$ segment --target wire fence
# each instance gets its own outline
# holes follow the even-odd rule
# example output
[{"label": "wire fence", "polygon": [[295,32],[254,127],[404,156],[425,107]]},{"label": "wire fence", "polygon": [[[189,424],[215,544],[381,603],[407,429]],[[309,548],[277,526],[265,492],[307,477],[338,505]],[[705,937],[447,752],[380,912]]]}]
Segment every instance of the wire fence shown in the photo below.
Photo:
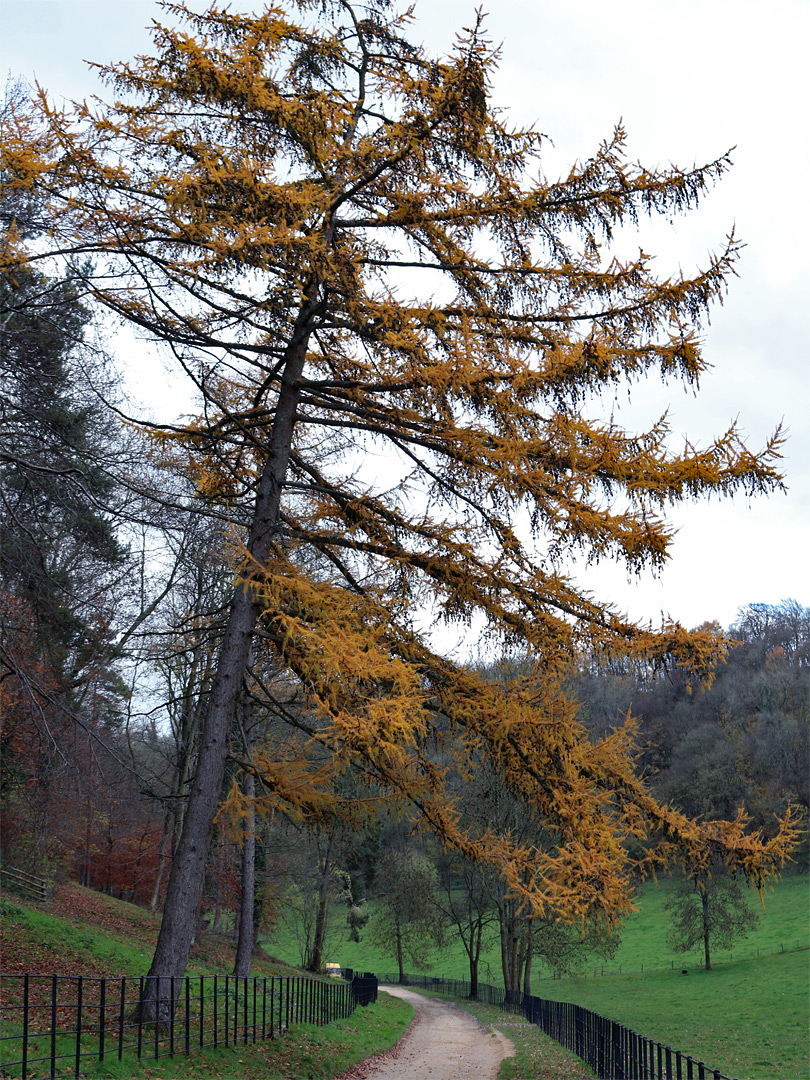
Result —
[{"label": "wire fence", "polygon": [[379,982],[417,987],[454,997],[497,1006],[508,1012],[520,1015],[587,1063],[601,1080],[733,1080],[722,1072],[652,1039],[642,1036],[623,1025],[572,1003],[547,1000],[531,995],[519,994],[511,996],[502,988],[479,983],[474,993],[468,981],[416,975],[383,974],[378,976]]},{"label": "wire fence", "polygon": [[[86,1063],[134,1053],[138,1059],[170,1057],[206,1047],[246,1045],[275,1037],[297,1023],[324,1025],[352,1014],[357,1005],[376,1000],[376,978],[356,976],[351,982],[294,976],[240,977],[226,975],[186,976],[182,978],[136,977],[107,978],[27,974],[0,976],[0,1075],[29,1080],[79,1075]],[[168,1008],[159,1020],[150,1019],[147,1001],[168,1000]]]},{"label": "wire fence", "polygon": [[[627,963],[616,965],[600,964],[577,973],[578,978],[588,978],[621,974],[641,974],[664,970],[674,970],[688,964],[703,966],[703,949],[702,944],[678,959],[673,959],[668,962],[647,962]],[[759,959],[769,956],[790,954],[809,950],[808,945],[802,943],[798,938],[790,942],[782,943],[772,948],[758,947],[741,948],[724,952],[712,953],[711,960],[712,967],[743,960]],[[548,979],[560,978],[549,974]]]}]

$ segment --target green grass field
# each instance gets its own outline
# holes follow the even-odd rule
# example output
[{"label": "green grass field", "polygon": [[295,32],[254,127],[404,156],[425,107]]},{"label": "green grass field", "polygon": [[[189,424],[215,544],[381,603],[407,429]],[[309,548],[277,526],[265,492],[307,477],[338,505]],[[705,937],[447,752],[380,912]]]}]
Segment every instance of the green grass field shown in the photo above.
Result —
[{"label": "green grass field", "polygon": [[[638,891],[636,898],[637,911],[627,917],[618,951],[610,960],[593,959],[583,974],[645,972],[657,969],[678,969],[703,962],[700,949],[690,955],[678,954],[667,948],[665,940],[670,918],[663,906],[672,889],[670,880],[662,879],[657,883],[648,880]],[[761,915],[757,928],[731,952],[718,953],[713,959],[717,964],[808,947],[810,943],[810,875],[784,876],[772,890],[763,892],[764,910],[757,891],[751,890],[747,897],[749,906]],[[395,970],[394,958],[364,941],[357,943],[348,941],[337,913],[334,924],[337,932],[332,935],[326,959],[357,970],[384,972]],[[432,956],[429,970],[449,978],[466,978],[469,974],[467,958],[459,942],[451,942],[448,948]],[[289,964],[300,963],[296,942],[280,926],[266,941],[268,951]],[[484,953],[480,976],[483,981],[500,982],[500,957],[494,933],[490,946]],[[537,978],[532,992],[540,994],[552,974],[536,962]]]},{"label": "green grass field", "polygon": [[[765,911],[755,890],[748,895],[749,905],[761,914],[757,928],[731,951],[714,954],[712,972],[702,971],[702,953],[676,954],[667,948],[665,940],[670,918],[663,905],[673,885],[668,879],[645,883],[637,895],[638,910],[627,919],[620,948],[610,961],[593,960],[580,977],[558,981],[543,973],[533,982],[533,992],[541,997],[573,1001],[699,1059],[741,1080],[806,1080],[808,1073],[808,1027],[810,1020],[810,880],[809,875],[787,875],[763,896]],[[392,958],[365,944],[335,941],[327,959],[358,969],[385,972],[395,969]],[[465,955],[459,945],[432,956],[432,974],[464,979],[469,974]],[[481,971],[482,981],[500,983],[499,953],[494,945],[487,952]],[[270,952],[289,960],[295,959],[294,945],[276,934],[267,945]]]},{"label": "green grass field", "polygon": [[544,997],[575,1002],[598,1013],[620,1021],[636,1031],[690,1055],[739,1080],[802,1080],[808,1076],[808,1025],[810,1018],[808,954],[807,950],[724,964],[707,973],[693,966],[685,977],[677,970],[599,978],[544,982],[539,990]]},{"label": "green grass field", "polygon": [[[744,1080],[805,1080],[808,1075],[808,1024],[810,1020],[810,877],[786,876],[766,898],[758,928],[731,953],[716,955],[712,972],[701,971],[700,956],[673,955],[664,944],[669,918],[663,907],[671,883],[647,884],[638,894],[638,911],[628,919],[619,951],[609,963],[593,962],[582,976],[564,980],[537,978],[532,991],[540,996],[576,1002]],[[3,971],[141,975],[148,967],[158,920],[148,912],[72,885],[51,913],[8,899],[2,901]],[[261,1048],[262,1059],[228,1050],[177,1065],[146,1063],[137,1072],[117,1071],[116,1075],[224,1076],[260,1073],[264,1076],[328,1076],[340,1071],[334,1063],[360,1059],[393,1043],[407,1024],[406,1015],[384,1006],[386,1019],[370,1022],[374,1014],[356,1014],[359,1027],[295,1030],[272,1051]],[[335,941],[326,959],[361,970],[391,971],[393,959],[366,945]],[[195,971],[229,971],[232,965],[232,943],[209,933],[198,943],[191,967]],[[468,965],[459,945],[433,957],[433,974],[465,978]],[[519,1063],[513,1060],[502,1076],[533,1077],[531,1061],[539,1061],[531,1033],[519,1034],[527,1041]],[[268,951],[289,964],[297,961],[295,944],[278,933],[265,944]],[[482,980],[499,983],[498,954],[491,947],[481,972]],[[289,969],[270,959],[257,957],[256,973],[281,973]],[[755,892],[749,898],[753,907],[761,904]]]},{"label": "green grass field", "polygon": [[706,1061],[711,1066],[743,1080],[801,1079],[808,1077],[810,1014],[810,880],[807,875],[790,875],[763,894],[765,911],[755,890],[748,897],[751,907],[761,913],[758,927],[731,951],[714,954],[712,971],[703,971],[701,949],[692,954],[673,954],[664,944],[669,918],[663,907],[671,882],[648,883],[638,898],[639,909],[628,921],[617,956],[604,968],[610,975],[593,977],[593,970],[602,970],[601,963],[590,968],[590,976],[563,980],[542,980],[534,990],[541,996],[575,1002],[624,1023],[647,1036]]}]

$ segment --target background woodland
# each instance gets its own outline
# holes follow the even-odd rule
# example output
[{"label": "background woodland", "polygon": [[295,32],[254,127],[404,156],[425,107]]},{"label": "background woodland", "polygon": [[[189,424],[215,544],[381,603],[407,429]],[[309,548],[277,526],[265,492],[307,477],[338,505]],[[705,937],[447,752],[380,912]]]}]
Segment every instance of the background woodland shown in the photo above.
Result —
[{"label": "background woodland", "polygon": [[[332,19],[304,0],[252,16],[167,6],[185,29],[156,25],[155,55],[102,70],[121,100],[64,111],[12,84],[3,112],[0,412],[0,691],[4,859],[43,875],[59,874],[165,912],[152,974],[182,974],[197,926],[236,929],[238,974],[248,971],[255,930],[289,921],[306,967],[321,968],[330,922],[392,944],[400,969],[448,932],[463,939],[473,980],[484,929],[497,926],[507,990],[530,981],[533,957],[570,971],[589,950],[608,953],[638,873],[675,860],[691,879],[727,870],[759,883],[783,864],[807,828],[809,611],[796,601],[743,606],[727,637],[720,627],[640,626],[567,580],[558,567],[567,553],[618,560],[637,573],[662,567],[672,539],[665,507],[687,498],[780,490],[780,431],[753,453],[733,425],[706,448],[674,448],[665,416],[637,434],[590,415],[602,392],[650,376],[696,388],[706,367],[698,329],[734,271],[736,239],[691,274],[657,275],[645,253],[621,260],[612,250],[618,231],[645,216],[684,214],[728,168],[727,157],[690,169],[649,170],[626,161],[622,128],[559,181],[541,174],[541,134],[508,129],[487,96],[496,57],[480,20],[439,60],[408,41],[408,18],[385,3],[335,5]],[[112,319],[135,325],[189,382],[197,412],[164,424],[137,417],[121,392]],[[481,658],[464,663],[439,654],[424,624],[485,625]]]}]

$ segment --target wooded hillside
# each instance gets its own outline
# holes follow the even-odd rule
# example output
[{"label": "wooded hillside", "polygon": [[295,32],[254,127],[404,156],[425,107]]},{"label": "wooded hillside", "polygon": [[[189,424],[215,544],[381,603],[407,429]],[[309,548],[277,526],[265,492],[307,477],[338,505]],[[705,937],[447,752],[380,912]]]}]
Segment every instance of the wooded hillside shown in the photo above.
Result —
[{"label": "wooded hillside", "polygon": [[[729,167],[727,155],[693,167],[648,168],[627,159],[623,128],[557,179],[543,173],[544,135],[510,128],[490,93],[497,57],[480,16],[444,57],[431,56],[410,38],[410,16],[383,0],[361,6],[293,0],[251,14],[170,4],[154,30],[154,54],[101,69],[109,100],[63,108],[13,87],[2,116],[2,515],[0,678],[7,857],[43,871],[62,866],[89,882],[164,909],[152,975],[182,975],[198,919],[240,906],[238,972],[249,964],[253,925],[298,864],[316,898],[310,965],[320,964],[326,899],[338,887],[359,921],[358,868],[374,880],[388,817],[440,844],[477,905],[480,872],[497,898],[501,926],[581,926],[606,948],[639,867],[680,861],[696,876],[719,864],[758,883],[781,867],[801,832],[794,819],[808,798],[795,760],[808,714],[796,690],[807,664],[807,610],[795,604],[767,611],[738,654],[718,627],[638,624],[560,572],[566,554],[619,561],[638,574],[664,566],[673,539],[666,510],[683,499],[779,491],[781,431],[753,451],[734,424],[703,448],[674,443],[665,417],[632,432],[601,416],[601,397],[649,376],[696,389],[706,368],[700,329],[732,277],[739,246],[733,236],[693,271],[659,275],[649,255],[619,256],[618,236],[643,218],[687,214]],[[194,400],[194,414],[160,423],[133,412],[117,391],[119,358],[100,345],[110,319],[126,321],[161,351]],[[481,667],[444,656],[431,629],[480,622],[494,665]],[[714,775],[739,754],[751,766],[742,785],[766,831],[758,834]],[[757,654],[739,702],[717,665]],[[532,955],[515,944],[504,963],[508,982]],[[687,699],[713,702],[710,722],[684,709]],[[422,918],[391,903],[394,926]],[[691,738],[705,772],[688,775]],[[574,946],[567,929],[554,948]]]}]

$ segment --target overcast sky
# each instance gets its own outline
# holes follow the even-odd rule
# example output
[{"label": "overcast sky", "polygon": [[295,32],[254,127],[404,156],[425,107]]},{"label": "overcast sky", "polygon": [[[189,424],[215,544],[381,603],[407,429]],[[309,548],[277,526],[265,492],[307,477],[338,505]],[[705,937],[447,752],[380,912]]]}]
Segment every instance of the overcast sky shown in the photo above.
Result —
[{"label": "overcast sky", "polygon": [[[810,127],[807,123],[810,2],[804,0],[682,0],[676,3],[651,0],[499,0],[487,20],[491,38],[503,48],[494,97],[518,123],[532,122],[552,140],[543,166],[548,176],[566,172],[573,161],[591,154],[621,118],[629,135],[628,155],[648,165],[704,163],[734,146],[734,168],[696,213],[644,234],[645,248],[660,254],[662,267],[705,265],[707,252],[718,251],[732,226],[747,245],[725,306],[716,311],[706,335],[706,352],[713,365],[697,398],[658,384],[640,390],[627,417],[644,425],[669,408],[672,427],[702,445],[737,417],[753,448],[759,448],[781,419],[790,433],[784,462],[789,494],[768,499],[717,501],[680,508],[670,516],[679,529],[670,566],[657,582],[648,576],[631,583],[618,567],[601,566],[586,579],[596,595],[613,599],[637,618],[657,622],[663,610],[690,627],[711,618],[727,627],[741,604],[793,598],[810,604],[810,575],[807,552],[810,517],[810,289],[807,178],[810,173]],[[146,26],[161,10],[150,0],[0,0],[0,58],[4,72],[39,80],[54,97],[76,98],[105,92],[83,62],[122,59],[151,50]],[[476,4],[453,0],[420,0],[412,36],[443,52],[460,26],[469,25]],[[153,372],[131,382],[147,398],[166,391]],[[231,6],[250,8],[250,0]]]}]

